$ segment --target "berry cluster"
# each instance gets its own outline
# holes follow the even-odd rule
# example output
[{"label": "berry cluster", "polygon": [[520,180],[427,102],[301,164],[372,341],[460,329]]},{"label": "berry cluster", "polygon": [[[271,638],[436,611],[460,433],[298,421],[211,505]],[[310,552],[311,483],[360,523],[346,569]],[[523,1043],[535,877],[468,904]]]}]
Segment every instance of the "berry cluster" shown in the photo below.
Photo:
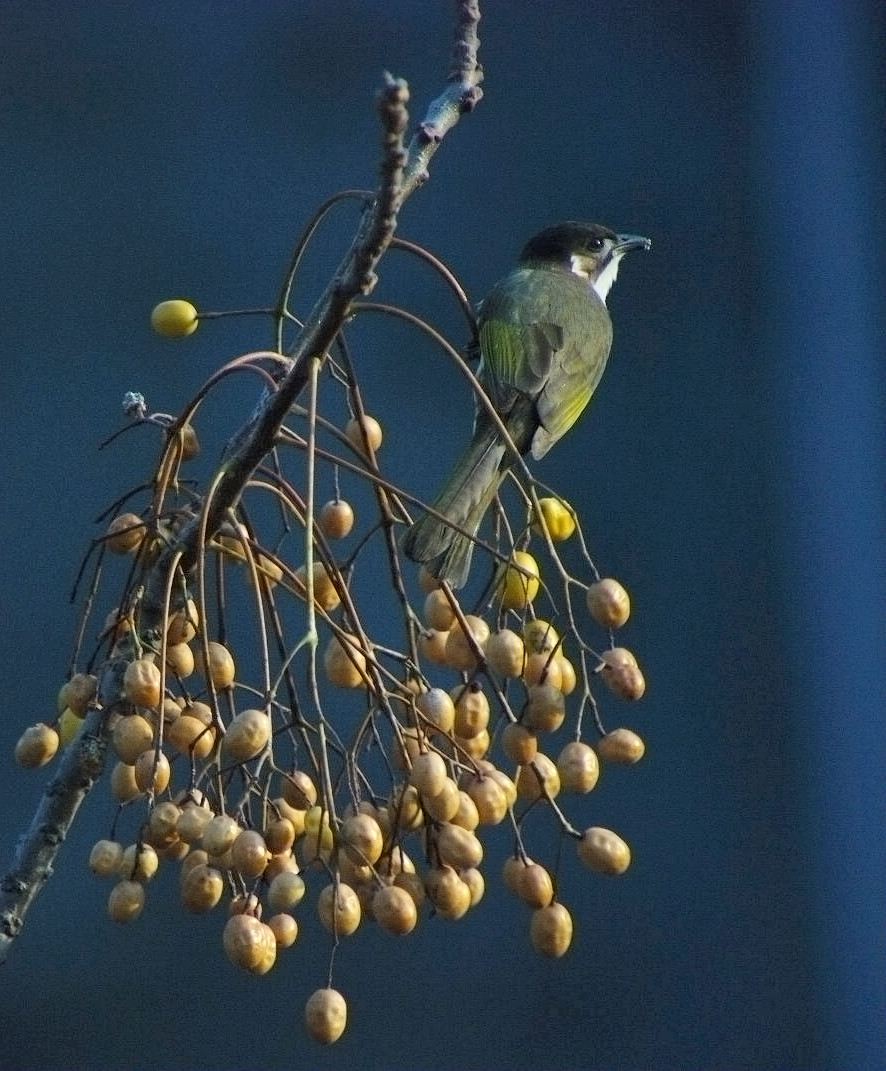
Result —
[{"label": "berry cluster", "polygon": [[[458,920],[485,895],[484,842],[492,826],[507,829],[514,847],[502,873],[506,888],[530,907],[529,939],[538,954],[558,958],[571,946],[572,924],[555,871],[530,854],[527,831],[535,814],[546,810],[591,870],[620,875],[630,864],[629,846],[604,826],[576,827],[565,811],[564,797],[586,795],[596,786],[602,764],[632,765],[644,755],[644,741],[628,727],[605,731],[595,693],[599,681],[620,699],[639,700],[646,686],[634,655],[612,639],[631,613],[628,593],[616,579],[600,577],[586,553],[577,517],[558,497],[522,487],[521,517],[496,527],[488,584],[469,606],[422,569],[414,606],[404,578],[412,575],[396,541],[407,512],[377,467],[383,429],[361,409],[316,455],[334,478],[335,496],[314,510],[280,470],[260,470],[249,485],[278,504],[296,554],[283,551],[284,539],[261,538],[244,505],[233,506],[215,532],[204,528],[212,493],[198,495],[180,473],[200,449],[191,423],[196,403],[176,421],[141,417],[164,428],[164,446],[143,509],[119,509],[94,547],[99,564],[87,605],[93,609],[102,564],[115,557],[123,563],[122,593],[101,627],[101,645],[59,691],[57,719],[27,728],[15,749],[22,766],[41,767],[72,740],[87,711],[102,707],[104,735],[115,758],[108,784],[118,807],[110,834],[93,846],[88,866],[113,882],[107,905],[111,919],[127,923],[142,913],[148,885],[161,864],[178,866],[183,909],[200,915],[227,903],[221,944],[233,964],[263,975],[296,940],[306,897],[336,943],[367,923],[401,937],[432,916]],[[384,541],[390,556],[389,597],[399,604],[399,639],[375,634],[355,592],[364,549],[374,539]],[[327,1044],[342,1036],[348,1013],[343,995],[326,985],[308,997],[304,1017],[310,1037]],[[189,335],[199,320],[191,303],[176,300],[156,307],[153,325],[166,335]],[[359,511],[339,494],[339,472],[361,480],[378,502],[377,515],[357,526]],[[252,607],[249,651],[230,639],[235,597]],[[202,531],[197,561],[183,563],[174,551],[188,526]],[[598,652],[584,638],[574,597],[578,591],[604,644]],[[589,582],[571,575],[558,548],[579,544]],[[285,430],[279,444],[306,450],[305,439]],[[109,666],[123,667],[110,697],[106,680]]]}]

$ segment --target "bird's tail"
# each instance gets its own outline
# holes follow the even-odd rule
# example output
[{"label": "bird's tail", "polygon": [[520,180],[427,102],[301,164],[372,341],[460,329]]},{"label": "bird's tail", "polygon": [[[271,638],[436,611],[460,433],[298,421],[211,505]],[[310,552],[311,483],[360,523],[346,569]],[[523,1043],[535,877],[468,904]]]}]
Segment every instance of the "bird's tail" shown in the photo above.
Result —
[{"label": "bird's tail", "polygon": [[471,441],[440,493],[432,504],[433,509],[447,518],[449,525],[428,513],[423,514],[407,531],[403,544],[405,554],[414,561],[425,564],[432,574],[456,588],[463,586],[468,576],[476,533],[486,512],[493,500],[508,466],[504,464],[506,448],[494,427],[487,425],[477,428]]}]

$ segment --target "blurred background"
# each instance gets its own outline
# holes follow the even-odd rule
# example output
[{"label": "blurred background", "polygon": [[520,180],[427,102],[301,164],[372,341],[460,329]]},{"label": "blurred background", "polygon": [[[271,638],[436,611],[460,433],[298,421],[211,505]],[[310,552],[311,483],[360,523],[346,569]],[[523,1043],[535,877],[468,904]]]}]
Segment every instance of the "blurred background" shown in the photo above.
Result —
[{"label": "blurred background", "polygon": [[[329,944],[312,925],[265,979],[237,974],[220,950],[220,918],[184,918],[170,875],[150,889],[145,915],[128,929],[105,919],[106,887],[86,873],[85,856],[114,816],[104,785],[91,796],[0,977],[0,1067],[14,1069],[424,1068],[803,1069],[862,1071],[886,1067],[884,560],[886,261],[884,254],[884,7],[875,0],[760,3],[486,2],[481,30],[485,97],[434,158],[430,182],[404,208],[400,232],[435,249],[479,300],[534,230],[563,218],[588,218],[653,238],[652,254],[629,259],[609,300],[616,333],[609,369],[585,419],[538,469],[583,515],[597,564],[631,589],[635,613],[626,638],[643,662],[649,689],[641,705],[611,711],[646,737],[647,758],[631,771],[614,771],[583,804],[589,821],[617,828],[633,846],[634,866],[616,881],[566,868],[563,893],[576,921],[575,944],[562,962],[541,962],[528,947],[526,911],[500,891],[492,852],[486,900],[461,923],[430,922],[399,944],[367,927],[338,950],[334,982],[350,1000],[349,1032],[329,1051],[312,1046],[301,1027],[303,999],[324,981]],[[97,444],[121,424],[122,393],[140,389],[151,407],[175,412],[220,361],[269,342],[264,322],[248,319],[205,325],[185,343],[152,336],[147,315],[160,298],[186,295],[206,309],[271,304],[296,237],[318,202],[339,188],[374,184],[378,138],[372,100],[384,69],[409,80],[417,121],[448,72],[452,8],[443,0],[267,0],[263,3],[3,3],[0,7],[0,232],[3,249],[0,377],[6,402],[0,662],[6,683],[0,732],[3,870],[39,798],[46,776],[16,769],[11,750],[24,725],[51,715],[70,655],[75,612],[67,596],[98,512],[147,473],[154,446],[135,434],[100,452]],[[430,495],[468,432],[471,406],[458,374],[406,332],[363,351],[365,400],[386,425],[386,461]],[[383,262],[380,293],[419,309],[459,337],[459,315],[436,281],[393,254]],[[231,387],[206,434],[210,459],[254,403],[254,386]],[[340,256],[355,221],[344,212],[303,280],[306,306]]]}]

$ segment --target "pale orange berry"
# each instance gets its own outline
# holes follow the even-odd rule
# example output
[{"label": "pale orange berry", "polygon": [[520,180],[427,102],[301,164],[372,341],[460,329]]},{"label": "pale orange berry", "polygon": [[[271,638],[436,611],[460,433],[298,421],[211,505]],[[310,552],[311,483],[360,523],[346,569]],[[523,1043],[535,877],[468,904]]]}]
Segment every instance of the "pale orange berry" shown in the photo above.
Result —
[{"label": "pale orange berry", "polygon": [[428,897],[434,905],[437,914],[446,919],[458,919],[468,911],[471,905],[471,890],[451,866],[443,865],[442,866],[430,868],[425,877],[425,886]]},{"label": "pale orange berry", "polygon": [[331,683],[337,686],[350,688],[357,687],[367,681],[367,658],[359,637],[344,632],[341,636],[336,635],[331,637],[324,652],[324,666],[327,677]]},{"label": "pale orange berry", "polygon": [[508,723],[501,732],[501,746],[505,756],[519,765],[524,765],[534,758],[538,749],[538,744],[536,734],[522,724],[516,723]]},{"label": "pale orange berry", "polygon": [[454,623],[447,634],[445,654],[447,664],[456,669],[466,671],[474,670],[479,661],[476,650],[480,651],[480,658],[483,658],[483,649],[490,633],[488,624],[480,617],[473,615],[465,615],[466,630],[459,622]]},{"label": "pale orange berry", "polygon": [[464,739],[474,737],[487,728],[490,717],[490,708],[488,699],[477,681],[467,685],[457,685],[449,692],[455,706],[454,731],[457,736]]},{"label": "pale orange berry", "polygon": [[123,855],[123,846],[119,842],[107,839],[103,839],[96,842],[91,849],[88,864],[91,871],[98,876],[105,877],[117,874]]},{"label": "pale orange berry", "polygon": [[410,774],[410,780],[423,796],[433,797],[441,792],[448,777],[448,771],[446,763],[442,756],[435,752],[427,752],[415,756]]},{"label": "pale orange berry", "polygon": [[138,757],[134,765],[134,774],[135,782],[141,792],[151,791],[153,793],[163,792],[169,784],[171,770],[169,762],[165,754],[160,750],[151,748],[142,752]]},{"label": "pale orange berry", "polygon": [[639,735],[630,729],[621,727],[607,733],[597,741],[595,747],[599,756],[606,761],[615,764],[630,765],[640,760],[645,752],[645,743]]},{"label": "pale orange berry", "polygon": [[487,662],[493,671],[504,677],[518,677],[523,673],[525,657],[525,648],[523,640],[518,634],[509,629],[503,629],[491,634],[486,644],[485,651]]},{"label": "pale orange berry", "polygon": [[630,599],[626,590],[616,579],[604,578],[590,585],[587,590],[586,599],[588,609],[595,621],[607,628],[618,628],[625,624],[630,615]]},{"label": "pale orange berry", "polygon": [[395,884],[378,887],[373,896],[371,905],[372,915],[379,926],[388,933],[403,935],[412,931],[416,927],[418,916],[417,907],[414,899],[406,889]]},{"label": "pale orange berry", "polygon": [[557,767],[562,787],[566,791],[583,794],[592,790],[596,785],[599,775],[599,761],[593,748],[581,741],[571,741],[564,746],[557,759]]},{"label": "pale orange berry", "polygon": [[592,827],[586,829],[577,843],[577,850],[579,857],[587,866],[603,874],[616,875],[623,873],[629,866],[631,861],[630,849],[624,840],[611,830],[601,827]]},{"label": "pale orange berry", "polygon": [[305,811],[316,804],[318,796],[316,786],[312,778],[306,771],[298,769],[285,774],[281,784],[282,794],[287,803],[295,809]]},{"label": "pale orange berry", "polygon": [[416,707],[430,724],[428,728],[432,728],[442,733],[448,733],[452,731],[455,719],[455,707],[451,696],[442,688],[434,687],[416,697],[415,702]]},{"label": "pale orange berry", "polygon": [[37,768],[51,761],[60,746],[60,737],[57,730],[44,723],[40,722],[27,728],[16,743],[14,753],[15,761],[24,768]]},{"label": "pale orange berry", "polygon": [[483,850],[482,845],[475,833],[450,823],[442,823],[438,829],[436,843],[441,863],[448,864],[459,871],[469,867],[477,867],[483,859]]},{"label": "pale orange berry", "polygon": [[120,880],[111,890],[108,900],[108,915],[114,921],[124,923],[132,921],[139,917],[143,910],[145,902],[145,890],[143,885],[136,881],[128,880]]},{"label": "pale orange berry", "polygon": [[138,714],[123,715],[114,726],[111,738],[112,746],[119,759],[123,762],[129,764],[134,764],[139,756],[151,747],[154,737],[154,728],[147,719]]},{"label": "pale orange berry", "polygon": [[615,647],[603,652],[601,658],[600,674],[607,687],[615,694],[622,698],[633,701],[640,699],[645,691],[645,679],[632,653],[624,648]]},{"label": "pale orange berry", "polygon": [[[195,661],[197,668],[204,677],[208,676],[215,688],[225,688],[230,686],[234,681],[236,674],[235,662],[229,650],[223,644],[210,640],[207,645],[208,651],[204,652],[202,645],[198,646],[195,656]],[[208,663],[205,657],[208,652]]]},{"label": "pale orange berry", "polygon": [[308,1035],[312,1040],[324,1044],[331,1044],[338,1040],[344,1032],[347,1020],[347,1005],[341,993],[331,988],[323,988],[315,991],[309,998],[305,1006],[305,1024]]},{"label": "pale orange berry", "polygon": [[360,924],[362,912],[359,899],[353,888],[340,880],[338,883],[330,883],[321,890],[317,900],[317,910],[321,921],[325,928],[338,936],[348,936],[354,933]]},{"label": "pale orange berry", "polygon": [[347,818],[342,824],[339,834],[341,842],[347,854],[353,862],[360,864],[374,864],[380,858],[384,844],[384,837],[378,822],[370,814],[360,813]]},{"label": "pale orange berry", "polygon": [[68,707],[79,717],[84,717],[90,704],[96,695],[97,679],[93,674],[77,673],[68,680],[60,689],[58,697],[58,714]]},{"label": "pale orange berry", "polygon": [[264,873],[270,856],[264,837],[257,830],[243,830],[237,836],[231,846],[231,856],[234,867],[243,877],[254,878]]},{"label": "pale orange berry", "polygon": [[[312,568],[313,588],[313,598],[316,605],[327,612],[335,609],[341,604],[341,597],[334,581],[323,562],[315,561]],[[300,597],[307,599],[306,580],[307,575],[306,568],[303,564],[295,571],[296,591]]]},{"label": "pale orange berry", "polygon": [[561,690],[553,684],[543,683],[529,686],[523,717],[527,727],[537,732],[554,732],[561,726],[565,718],[565,699]]},{"label": "pale orange berry", "polygon": [[372,452],[378,451],[381,446],[383,438],[382,427],[376,419],[368,415],[364,415],[359,418],[354,417],[349,420],[345,428],[345,435],[358,452],[365,453],[367,442]]},{"label": "pale orange berry", "polygon": [[153,662],[146,658],[135,660],[128,665],[124,674],[123,684],[126,697],[129,702],[137,706],[153,708],[158,706],[161,696],[161,674],[159,669]]},{"label": "pale orange berry", "polygon": [[222,741],[222,749],[231,760],[237,763],[247,761],[262,753],[267,746],[271,736],[271,719],[267,712],[257,709],[247,709],[235,716],[228,726]]},{"label": "pale orange berry", "polygon": [[431,591],[426,597],[424,605],[424,618],[430,628],[442,631],[449,631],[455,620],[455,613],[445,592],[438,588]]},{"label": "pale orange berry", "polygon": [[279,913],[268,919],[267,924],[273,934],[278,948],[287,948],[292,946],[297,939],[299,927],[296,919],[288,913]]},{"label": "pale orange berry", "polygon": [[552,760],[542,752],[538,752],[529,764],[519,767],[516,783],[518,795],[522,798],[532,801],[539,799],[546,795],[552,798],[556,797],[560,789],[560,777],[556,766]]},{"label": "pale orange berry", "polygon": [[538,863],[531,862],[527,865],[518,868],[515,886],[515,890],[519,898],[535,909],[548,906],[553,899],[554,893],[553,881],[548,871]]},{"label": "pale orange berry", "polygon": [[273,966],[276,959],[277,942],[273,930],[250,914],[235,914],[228,919],[223,932],[223,947],[231,962],[251,973],[261,975],[267,973]]},{"label": "pale orange berry", "polygon": [[147,531],[144,521],[135,513],[128,512],[119,515],[111,521],[106,532],[105,541],[108,548],[116,553],[124,554],[134,551],[141,545],[146,535]]},{"label": "pale orange berry", "polygon": [[558,958],[565,954],[571,943],[573,932],[573,925],[570,913],[561,903],[555,902],[533,911],[530,923],[530,935],[532,946],[536,952],[547,957]]},{"label": "pale orange berry", "polygon": [[353,528],[355,517],[354,512],[349,503],[341,499],[336,499],[327,502],[322,506],[318,516],[318,525],[325,536],[330,539],[338,539],[346,537]]}]

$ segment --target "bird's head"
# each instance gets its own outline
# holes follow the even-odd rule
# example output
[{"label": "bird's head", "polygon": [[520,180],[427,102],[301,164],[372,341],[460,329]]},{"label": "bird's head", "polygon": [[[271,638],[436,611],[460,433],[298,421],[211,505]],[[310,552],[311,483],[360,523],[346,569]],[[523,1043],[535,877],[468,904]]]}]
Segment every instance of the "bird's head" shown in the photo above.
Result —
[{"label": "bird's head", "polygon": [[616,278],[621,257],[632,249],[649,249],[652,243],[649,238],[634,235],[618,234],[599,224],[570,221],[547,228],[533,236],[524,247],[519,258],[520,265],[535,264],[562,269],[587,280],[604,303],[611,287]]}]

